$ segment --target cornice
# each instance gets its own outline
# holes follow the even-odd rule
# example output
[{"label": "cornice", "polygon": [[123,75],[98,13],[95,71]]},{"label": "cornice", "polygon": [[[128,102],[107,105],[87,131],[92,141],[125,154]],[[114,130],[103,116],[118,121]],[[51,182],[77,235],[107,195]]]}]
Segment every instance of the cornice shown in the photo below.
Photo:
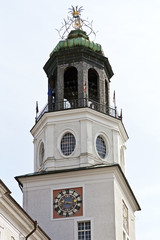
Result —
[{"label": "cornice", "polygon": [[44,114],[37,124],[35,124],[31,130],[31,134],[34,136],[35,133],[46,126],[47,125],[56,124],[60,122],[60,121],[63,122],[80,120],[84,120],[86,119],[94,121],[100,122],[105,125],[108,124],[108,125],[112,130],[112,128],[116,130],[116,129],[120,131],[121,135],[125,141],[127,141],[129,137],[123,124],[122,121],[114,117],[101,113],[89,108],[80,108],[78,109],[71,109],[55,112],[49,112]]},{"label": "cornice", "polygon": [[[27,181],[27,186],[30,183],[38,182],[38,183],[52,180],[59,179],[63,179],[63,183],[65,178],[73,178],[79,176],[87,176],[99,174],[113,173],[121,187],[128,197],[134,210],[137,211],[141,210],[140,206],[128,182],[119,164],[112,164],[106,165],[98,164],[98,165],[87,167],[82,167],[73,169],[69,169],[61,170],[37,172],[25,175],[15,177],[15,178],[22,187],[24,186]],[[78,174],[77,176],[77,172],[81,172]]]}]

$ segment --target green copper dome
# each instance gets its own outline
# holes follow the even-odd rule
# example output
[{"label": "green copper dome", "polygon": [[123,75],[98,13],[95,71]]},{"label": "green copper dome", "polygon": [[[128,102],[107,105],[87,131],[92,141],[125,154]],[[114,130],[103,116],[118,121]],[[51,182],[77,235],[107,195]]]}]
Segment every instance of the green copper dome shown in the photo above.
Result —
[{"label": "green copper dome", "polygon": [[103,51],[101,45],[93,42],[89,40],[89,38],[85,32],[79,29],[77,30],[75,30],[71,31],[66,40],[59,41],[59,42],[52,52],[51,51],[50,57],[53,53],[70,48],[79,47],[85,47],[90,49],[95,52],[102,54],[103,54]]}]

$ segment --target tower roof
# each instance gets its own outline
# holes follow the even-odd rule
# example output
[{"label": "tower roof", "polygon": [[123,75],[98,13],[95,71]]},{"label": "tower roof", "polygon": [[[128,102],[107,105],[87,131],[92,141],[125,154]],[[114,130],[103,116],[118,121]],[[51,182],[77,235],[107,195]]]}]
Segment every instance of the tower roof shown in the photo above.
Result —
[{"label": "tower roof", "polygon": [[97,53],[104,55],[103,52],[101,45],[93,42],[94,41],[90,41],[88,36],[87,36],[86,32],[80,29],[76,29],[78,30],[72,30],[69,34],[66,40],[61,40],[54,49],[51,53],[50,56],[54,53],[59,51],[62,50],[68,49],[76,47],[81,47],[88,48]]}]

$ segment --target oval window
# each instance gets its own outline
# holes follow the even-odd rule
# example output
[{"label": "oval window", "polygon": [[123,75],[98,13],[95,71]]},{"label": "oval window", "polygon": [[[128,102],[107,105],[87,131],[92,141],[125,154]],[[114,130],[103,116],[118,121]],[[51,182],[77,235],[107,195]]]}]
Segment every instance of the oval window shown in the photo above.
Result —
[{"label": "oval window", "polygon": [[104,159],[106,155],[106,145],[104,139],[100,136],[98,136],[96,140],[96,148],[98,153],[100,157]]},{"label": "oval window", "polygon": [[39,155],[39,161],[40,167],[42,165],[44,158],[44,146],[43,141],[40,146]]},{"label": "oval window", "polygon": [[74,150],[75,149],[76,141],[74,135],[70,133],[66,133],[62,138],[61,143],[61,149],[62,153],[66,156],[70,155]]}]

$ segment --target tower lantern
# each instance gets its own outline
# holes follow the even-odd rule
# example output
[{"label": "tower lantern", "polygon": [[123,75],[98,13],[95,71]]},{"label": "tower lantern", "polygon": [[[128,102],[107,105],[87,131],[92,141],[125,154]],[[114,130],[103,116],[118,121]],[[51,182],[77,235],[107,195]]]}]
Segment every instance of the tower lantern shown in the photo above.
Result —
[{"label": "tower lantern", "polygon": [[58,43],[51,53],[48,60],[44,66],[48,81],[48,101],[44,109],[37,115],[35,124],[31,130],[31,133],[34,139],[34,173],[16,177],[16,178],[23,190],[24,208],[34,219],[38,221],[43,228],[52,239],[79,240],[104,240],[108,239],[113,240],[135,240],[135,221],[134,212],[141,209],[125,176],[125,152],[126,148],[125,144],[128,139],[128,136],[120,117],[118,115],[115,107],[111,107],[110,102],[110,80],[113,75],[112,69],[108,59],[104,54],[101,45],[91,41],[84,28],[88,28],[90,32],[94,34],[92,27],[89,23],[81,18],[82,7],[75,6],[70,9],[71,16],[64,24],[59,31],[59,35],[63,38]]}]

